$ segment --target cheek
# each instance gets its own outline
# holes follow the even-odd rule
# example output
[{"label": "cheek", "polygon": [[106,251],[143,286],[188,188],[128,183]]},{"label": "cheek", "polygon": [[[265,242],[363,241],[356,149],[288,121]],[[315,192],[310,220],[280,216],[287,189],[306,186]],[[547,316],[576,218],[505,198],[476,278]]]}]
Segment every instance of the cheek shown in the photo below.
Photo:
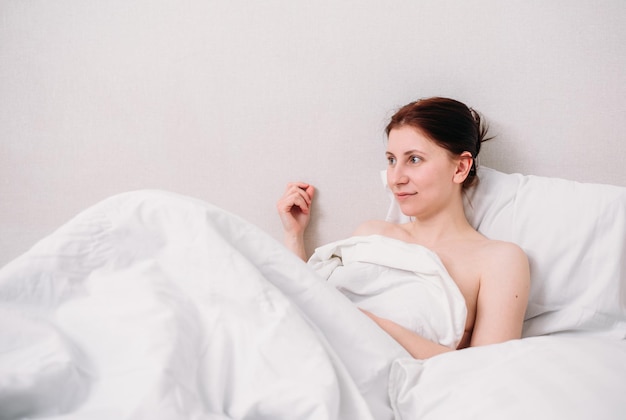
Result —
[{"label": "cheek", "polygon": [[439,194],[444,189],[449,182],[447,179],[448,173],[443,173],[436,168],[423,168],[424,170],[415,173],[412,179],[413,183],[422,195]]},{"label": "cheek", "polygon": [[437,182],[438,176],[436,169],[430,166],[425,165],[418,169],[420,170],[413,171],[413,175],[412,177],[415,182],[420,184],[424,186],[430,185]]}]

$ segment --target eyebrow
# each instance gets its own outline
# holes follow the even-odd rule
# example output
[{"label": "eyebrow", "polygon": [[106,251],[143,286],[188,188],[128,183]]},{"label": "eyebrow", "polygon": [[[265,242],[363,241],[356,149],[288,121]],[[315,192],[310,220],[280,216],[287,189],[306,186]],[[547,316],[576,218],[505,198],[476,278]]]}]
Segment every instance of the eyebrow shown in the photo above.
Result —
[{"label": "eyebrow", "polygon": [[[403,153],[404,156],[407,156],[415,154],[426,155],[424,152],[416,149],[411,149],[413,150],[409,150]],[[386,155],[394,155],[392,152],[388,151],[386,151]]]}]

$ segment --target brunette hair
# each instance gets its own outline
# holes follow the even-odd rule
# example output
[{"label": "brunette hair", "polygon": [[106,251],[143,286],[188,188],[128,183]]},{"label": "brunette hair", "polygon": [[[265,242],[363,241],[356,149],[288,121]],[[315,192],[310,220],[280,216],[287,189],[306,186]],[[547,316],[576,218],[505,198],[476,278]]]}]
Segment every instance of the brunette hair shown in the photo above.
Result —
[{"label": "brunette hair", "polygon": [[416,101],[408,104],[399,109],[392,117],[385,130],[388,137],[391,130],[405,126],[414,127],[440,146],[444,148],[454,155],[460,155],[466,151],[471,153],[473,160],[471,169],[463,184],[464,188],[475,184],[477,180],[476,171],[476,161],[482,142],[490,139],[485,137],[489,127],[481,123],[481,119],[478,113],[461,102],[452,99],[440,97],[433,97]]}]

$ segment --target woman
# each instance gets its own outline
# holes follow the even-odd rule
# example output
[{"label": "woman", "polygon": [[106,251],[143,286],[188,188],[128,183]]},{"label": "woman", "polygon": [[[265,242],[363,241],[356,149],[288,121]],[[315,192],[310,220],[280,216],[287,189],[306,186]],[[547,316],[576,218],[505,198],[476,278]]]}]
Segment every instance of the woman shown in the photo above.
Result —
[{"label": "woman", "polygon": [[[403,107],[394,115],[386,128],[387,138],[387,181],[403,213],[412,217],[411,223],[397,224],[381,221],[369,221],[359,226],[354,235],[380,235],[424,246],[437,254],[464,297],[467,309],[465,331],[457,349],[503,342],[521,337],[530,284],[528,260],[523,251],[515,244],[487,239],[469,224],[463,209],[463,190],[476,182],[476,159],[485,136],[478,114],[460,102],[445,98],[430,98],[411,103]],[[285,194],[276,204],[284,229],[285,245],[302,258],[306,259],[303,235],[310,218],[310,209],[315,189],[302,181],[288,184]],[[363,311],[406,349],[415,358],[424,359],[453,349],[428,340],[390,320]]]}]

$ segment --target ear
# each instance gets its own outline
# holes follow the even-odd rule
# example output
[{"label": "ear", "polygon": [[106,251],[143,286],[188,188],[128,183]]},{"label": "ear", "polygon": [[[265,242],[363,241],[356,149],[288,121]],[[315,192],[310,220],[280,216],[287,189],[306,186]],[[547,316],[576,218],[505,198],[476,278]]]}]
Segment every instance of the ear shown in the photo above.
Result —
[{"label": "ear", "polygon": [[469,151],[465,151],[457,158],[456,163],[457,161],[456,170],[454,176],[454,181],[460,184],[464,182],[468,175],[472,167],[474,159]]}]

